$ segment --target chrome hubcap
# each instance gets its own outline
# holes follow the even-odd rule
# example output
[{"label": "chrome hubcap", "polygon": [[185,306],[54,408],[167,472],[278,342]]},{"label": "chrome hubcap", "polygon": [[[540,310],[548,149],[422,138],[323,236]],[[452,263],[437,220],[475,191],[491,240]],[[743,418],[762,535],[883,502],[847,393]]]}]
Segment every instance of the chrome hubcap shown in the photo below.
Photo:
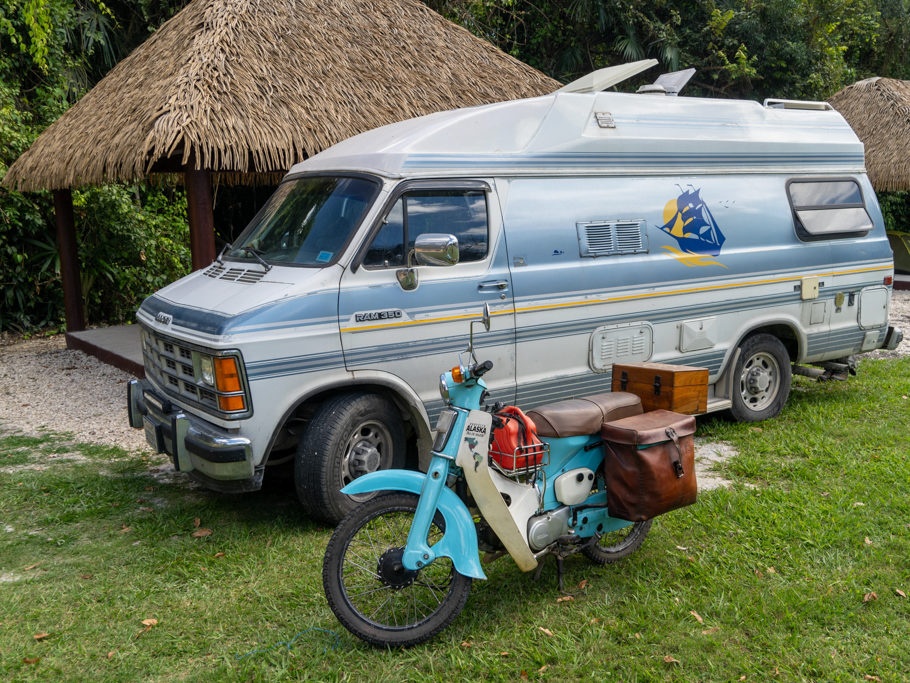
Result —
[{"label": "chrome hubcap", "polygon": [[[384,425],[378,422],[371,421],[363,423],[352,432],[347,441],[342,464],[342,487],[361,476],[388,467],[388,461],[391,456],[392,441],[390,433]],[[365,500],[371,497],[371,493],[361,496],[354,496],[355,500]]]},{"label": "chrome hubcap", "polygon": [[740,386],[741,396],[746,407],[756,411],[764,409],[776,398],[781,381],[780,368],[776,359],[772,354],[765,352],[759,352],[752,356],[744,363],[740,380]]}]

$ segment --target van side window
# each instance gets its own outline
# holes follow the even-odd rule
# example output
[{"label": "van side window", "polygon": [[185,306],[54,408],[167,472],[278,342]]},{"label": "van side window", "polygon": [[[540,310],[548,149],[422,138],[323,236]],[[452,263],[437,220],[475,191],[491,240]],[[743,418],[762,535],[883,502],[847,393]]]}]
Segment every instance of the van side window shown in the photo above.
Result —
[{"label": "van side window", "polygon": [[421,234],[430,233],[453,234],[459,241],[459,262],[470,262],[484,259],[488,251],[488,224],[485,192],[477,190],[420,190],[406,193],[396,202],[383,221],[382,227],[373,240],[365,255],[363,263],[365,267],[374,268],[405,267],[408,253],[413,249],[416,238]]},{"label": "van side window", "polygon": [[872,229],[873,224],[865,208],[862,192],[857,182],[853,179],[797,180],[788,180],[787,191],[794,217],[797,235],[805,241],[833,238],[862,236]]}]

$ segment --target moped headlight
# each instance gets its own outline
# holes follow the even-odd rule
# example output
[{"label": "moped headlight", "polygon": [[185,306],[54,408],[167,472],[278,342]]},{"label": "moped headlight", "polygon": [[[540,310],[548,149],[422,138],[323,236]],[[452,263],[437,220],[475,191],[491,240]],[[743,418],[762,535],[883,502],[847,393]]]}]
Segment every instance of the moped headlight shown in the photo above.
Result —
[{"label": "moped headlight", "polygon": [[443,400],[448,401],[450,397],[449,390],[446,379],[445,373],[440,374],[439,387],[439,391],[441,396]]},{"label": "moped headlight", "polygon": [[438,452],[444,449],[456,420],[457,412],[451,409],[443,409],[438,417],[436,427],[436,435],[431,449]]},{"label": "moped headlight", "polygon": [[214,386],[215,380],[213,361],[212,357],[207,355],[200,355],[200,372],[202,381],[210,386]]}]

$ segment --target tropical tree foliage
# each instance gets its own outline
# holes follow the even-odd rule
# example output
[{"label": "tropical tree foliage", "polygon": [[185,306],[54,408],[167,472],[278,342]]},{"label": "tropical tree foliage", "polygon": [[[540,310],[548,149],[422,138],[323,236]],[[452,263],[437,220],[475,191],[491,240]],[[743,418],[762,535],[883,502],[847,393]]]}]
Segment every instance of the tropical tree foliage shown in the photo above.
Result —
[{"label": "tropical tree foliage", "polygon": [[761,98],[769,96],[825,98],[858,78],[873,74],[901,78],[910,75],[907,46],[910,35],[910,3],[906,0],[426,0],[428,4],[508,52],[565,82],[607,64],[656,57],[667,71],[692,66],[699,70],[693,88],[710,95]]},{"label": "tropical tree foliage", "polygon": [[[0,178],[37,135],[163,21],[181,3],[133,2],[102,2],[98,0],[0,0]],[[142,297],[185,273],[190,266],[183,192],[168,188],[110,186],[73,192],[87,316],[93,322],[129,320]],[[60,326],[64,315],[51,193],[15,193],[0,187],[0,330],[25,331]]]}]

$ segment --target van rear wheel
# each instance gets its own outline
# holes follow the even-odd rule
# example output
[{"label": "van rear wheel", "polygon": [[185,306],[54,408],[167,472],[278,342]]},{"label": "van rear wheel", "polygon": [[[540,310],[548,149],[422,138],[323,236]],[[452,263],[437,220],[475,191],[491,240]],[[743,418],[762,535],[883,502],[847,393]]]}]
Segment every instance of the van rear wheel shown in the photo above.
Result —
[{"label": "van rear wheel", "polygon": [[740,353],[734,372],[731,413],[737,421],[746,422],[760,421],[774,417],[780,413],[788,397],[792,378],[791,365],[788,353],[782,342],[777,337],[764,333],[759,333],[749,337],[742,342],[739,348]]},{"label": "van rear wheel", "polygon": [[401,418],[394,406],[377,394],[346,394],[329,400],[317,409],[310,420],[298,444],[294,470],[295,487],[301,503],[311,517],[334,524],[338,522],[359,503],[371,498],[376,494],[365,494],[351,497],[339,492],[341,488],[363,474],[384,469],[402,468],[405,463],[405,436]]}]

